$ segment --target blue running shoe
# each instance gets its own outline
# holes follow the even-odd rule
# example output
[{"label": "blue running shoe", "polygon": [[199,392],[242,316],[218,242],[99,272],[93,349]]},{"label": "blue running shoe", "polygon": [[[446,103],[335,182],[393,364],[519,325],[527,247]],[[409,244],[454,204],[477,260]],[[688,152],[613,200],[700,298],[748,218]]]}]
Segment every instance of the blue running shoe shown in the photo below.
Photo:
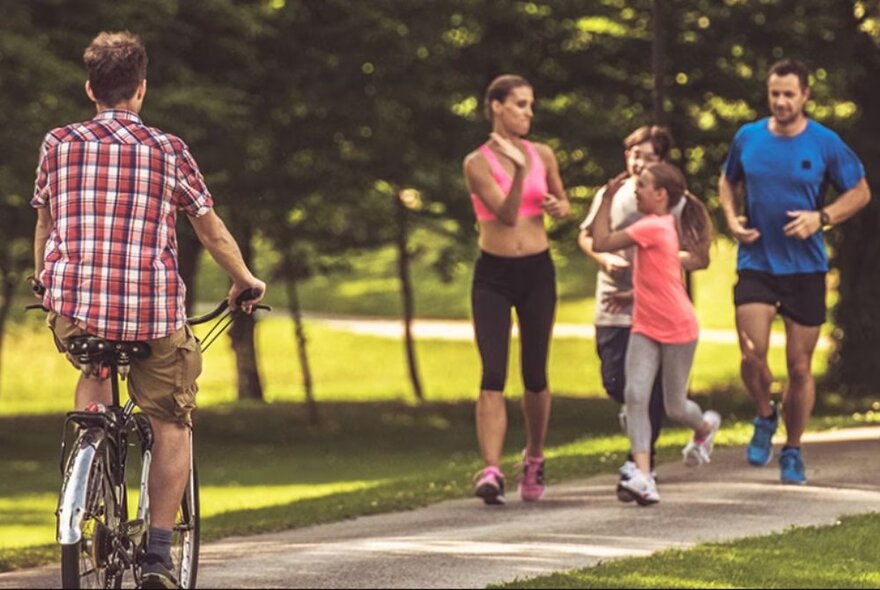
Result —
[{"label": "blue running shoe", "polygon": [[747,457],[748,463],[754,466],[766,466],[772,460],[772,438],[777,429],[779,420],[777,411],[775,405],[773,407],[773,414],[771,418],[756,417],[753,422],[755,428],[753,436],[747,448]]},{"label": "blue running shoe", "polygon": [[806,483],[805,468],[799,448],[786,448],[781,453],[779,459],[781,474],[781,482],[788,484],[797,484],[802,485]]}]

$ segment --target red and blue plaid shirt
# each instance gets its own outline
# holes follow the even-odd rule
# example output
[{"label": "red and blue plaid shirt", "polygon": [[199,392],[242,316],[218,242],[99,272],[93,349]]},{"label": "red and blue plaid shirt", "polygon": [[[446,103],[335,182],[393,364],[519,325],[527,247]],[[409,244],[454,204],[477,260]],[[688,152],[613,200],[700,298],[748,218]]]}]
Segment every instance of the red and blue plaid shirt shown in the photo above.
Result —
[{"label": "red and blue plaid shirt", "polygon": [[52,130],[42,144],[32,207],[48,207],[54,224],[47,242],[41,279],[46,287],[44,305],[92,334],[112,340],[148,340],[166,336],[181,328],[185,321],[185,287],[178,273],[178,251],[175,227],[178,208],[196,218],[210,211],[213,201],[197,165],[182,139],[144,125],[137,114],[123,110],[104,110],[91,120]]}]

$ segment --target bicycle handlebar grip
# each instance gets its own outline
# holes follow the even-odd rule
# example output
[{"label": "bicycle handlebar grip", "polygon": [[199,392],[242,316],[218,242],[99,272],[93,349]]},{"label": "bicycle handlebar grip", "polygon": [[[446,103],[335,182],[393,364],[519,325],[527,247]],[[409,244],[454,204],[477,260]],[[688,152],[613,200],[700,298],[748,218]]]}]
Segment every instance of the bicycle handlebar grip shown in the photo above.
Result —
[{"label": "bicycle handlebar grip", "polygon": [[236,305],[239,306],[246,302],[254,300],[258,298],[262,295],[262,290],[258,288],[249,288],[238,295],[236,299]]}]

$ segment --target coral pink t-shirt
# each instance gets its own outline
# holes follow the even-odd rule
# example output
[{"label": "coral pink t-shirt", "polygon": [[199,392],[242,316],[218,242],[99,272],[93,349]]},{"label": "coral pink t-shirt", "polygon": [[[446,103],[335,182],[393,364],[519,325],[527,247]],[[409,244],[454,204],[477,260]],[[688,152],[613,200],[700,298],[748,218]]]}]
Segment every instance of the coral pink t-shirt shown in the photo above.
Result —
[{"label": "coral pink t-shirt", "polygon": [[623,230],[637,243],[633,269],[634,307],[631,331],[665,344],[682,344],[697,341],[699,330],[696,316],[682,280],[682,269],[679,257],[679,240],[675,219],[672,215],[648,215]]}]

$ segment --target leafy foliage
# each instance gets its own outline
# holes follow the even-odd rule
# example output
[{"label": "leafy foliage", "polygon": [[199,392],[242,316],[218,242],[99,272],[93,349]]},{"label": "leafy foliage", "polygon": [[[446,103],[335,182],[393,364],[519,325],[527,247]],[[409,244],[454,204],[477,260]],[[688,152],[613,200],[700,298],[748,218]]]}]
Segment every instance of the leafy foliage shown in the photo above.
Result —
[{"label": "leafy foliage", "polygon": [[[4,18],[0,25],[0,86],[3,90],[0,172],[0,268],[27,269],[30,234],[27,205],[39,139],[50,127],[88,117],[91,108],[82,91],[81,50],[98,29],[130,28],[144,37],[151,59],[145,120],[183,137],[190,145],[231,227],[267,240],[278,253],[278,274],[299,280],[346,267],[348,255],[394,242],[394,200],[405,197],[416,228],[449,238],[440,252],[431,253],[440,276],[451,277],[459,262],[472,259],[475,226],[460,171],[462,157],[485,139],[488,128],[482,117],[482,91],[501,72],[518,72],[533,82],[539,102],[534,137],[553,146],[576,211],[570,221],[548,223],[556,248],[573,252],[577,218],[599,186],[623,167],[620,139],[636,126],[652,122],[652,0],[571,0],[540,2],[489,0],[435,0],[426,5],[405,0],[249,0],[76,2],[2,0]],[[676,155],[688,172],[691,188],[717,212],[717,174],[736,128],[766,112],[764,79],[768,66],[783,55],[804,58],[814,73],[810,115],[841,133],[860,153],[873,179],[880,159],[872,133],[880,117],[876,101],[880,29],[877,4],[860,0],[664,0],[661,27],[666,32],[663,118],[679,141]],[[880,361],[880,317],[857,318],[877,298],[880,272],[862,253],[876,248],[877,204],[831,236],[841,287],[836,378],[856,390],[869,387],[867,372]]]}]

